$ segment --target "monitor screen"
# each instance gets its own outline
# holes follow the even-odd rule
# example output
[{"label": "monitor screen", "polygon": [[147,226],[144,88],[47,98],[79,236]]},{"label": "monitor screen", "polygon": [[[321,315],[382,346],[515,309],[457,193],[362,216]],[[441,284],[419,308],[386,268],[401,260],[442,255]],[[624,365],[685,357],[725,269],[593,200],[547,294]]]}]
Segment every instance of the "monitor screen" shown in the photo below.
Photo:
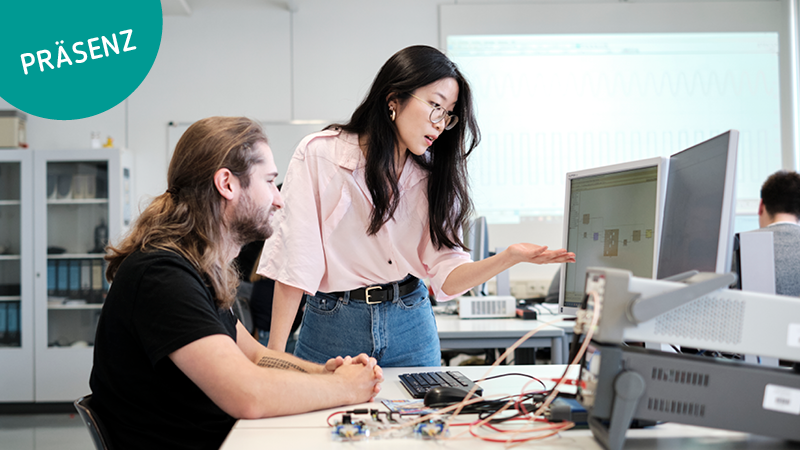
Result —
[{"label": "monitor screen", "polygon": [[657,262],[661,208],[664,189],[663,183],[667,158],[652,158],[633,162],[568,173],[566,178],[566,202],[564,216],[564,247],[576,255],[576,263],[562,265],[559,299],[559,312],[573,315],[583,300],[586,267],[609,267],[630,270],[636,276],[650,278],[654,277]]},{"label": "monitor screen", "polygon": [[658,156],[666,157],[704,141],[732,128],[741,130],[744,136],[739,156],[744,170],[737,179],[738,212],[756,213],[761,185],[768,175],[781,168],[781,111],[777,33],[612,33],[563,34],[447,36],[447,52],[471,82],[482,140],[469,159],[469,176],[477,213],[488,217],[489,224],[530,222],[535,217],[562,213],[563,173]]},{"label": "monitor screen", "polygon": [[670,156],[658,271],[658,278],[661,279],[692,270],[721,273],[730,272],[731,266],[734,226],[733,228],[738,131],[732,130]]},{"label": "monitor screen", "polygon": [[[479,261],[490,256],[488,233],[488,226],[486,217],[481,216],[474,219],[470,222],[469,227],[466,231],[464,237],[464,242],[466,246],[470,248],[470,256],[473,261]],[[485,282],[474,287],[470,290],[473,295],[477,296],[484,295],[488,295],[486,284]]]}]

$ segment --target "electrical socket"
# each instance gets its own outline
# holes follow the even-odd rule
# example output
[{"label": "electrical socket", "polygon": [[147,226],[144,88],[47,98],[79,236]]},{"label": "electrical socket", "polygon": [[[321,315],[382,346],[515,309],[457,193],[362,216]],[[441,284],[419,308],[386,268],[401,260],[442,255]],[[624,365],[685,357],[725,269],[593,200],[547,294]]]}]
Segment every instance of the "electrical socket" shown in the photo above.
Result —
[{"label": "electrical socket", "polygon": [[547,292],[548,285],[545,284],[546,282],[542,280],[530,280],[527,285],[527,291],[529,298],[540,297],[545,296]]},{"label": "electrical socket", "polygon": [[518,299],[527,298],[527,281],[512,281],[510,284],[511,295]]},{"label": "electrical socket", "polygon": [[526,298],[532,298],[546,296],[551,280],[539,280],[516,280],[511,282],[511,295],[519,299]]}]

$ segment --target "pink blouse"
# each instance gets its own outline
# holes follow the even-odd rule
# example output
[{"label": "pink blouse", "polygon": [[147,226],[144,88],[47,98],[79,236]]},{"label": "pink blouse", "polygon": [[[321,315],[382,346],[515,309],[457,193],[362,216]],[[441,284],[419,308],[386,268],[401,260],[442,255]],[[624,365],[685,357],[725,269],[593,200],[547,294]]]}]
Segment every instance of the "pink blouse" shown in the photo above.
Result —
[{"label": "pink blouse", "polygon": [[262,275],[311,293],[344,291],[375,284],[381,284],[399,280],[410,274],[422,279],[429,278],[436,300],[448,300],[462,294],[446,295],[441,288],[448,276],[455,267],[471,261],[469,255],[460,249],[436,249],[432,244],[428,228],[427,173],[408,157],[399,181],[400,201],[393,218],[385,224],[376,235],[370,236],[366,233],[373,205],[364,175],[366,162],[354,134],[330,130],[308,135],[299,145],[289,165],[282,190],[285,206],[273,216],[274,235],[266,240],[257,272]]}]

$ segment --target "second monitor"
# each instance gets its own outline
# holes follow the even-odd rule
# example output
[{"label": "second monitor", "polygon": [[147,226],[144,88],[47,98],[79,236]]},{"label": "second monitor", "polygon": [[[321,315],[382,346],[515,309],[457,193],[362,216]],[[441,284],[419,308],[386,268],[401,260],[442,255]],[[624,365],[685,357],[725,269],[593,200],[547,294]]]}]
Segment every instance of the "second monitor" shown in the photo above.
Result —
[{"label": "second monitor", "polygon": [[630,270],[636,276],[650,278],[656,276],[661,222],[665,191],[667,159],[662,157],[643,160],[567,173],[564,224],[564,248],[580,256],[575,263],[562,266],[559,294],[559,312],[563,314],[574,314],[583,300],[586,268],[594,266],[609,267]]},{"label": "second monitor", "polygon": [[737,153],[739,134],[737,130],[730,130],[673,155],[670,158],[664,207],[664,213],[657,278],[662,279],[692,270],[721,273],[730,272],[733,249]]}]

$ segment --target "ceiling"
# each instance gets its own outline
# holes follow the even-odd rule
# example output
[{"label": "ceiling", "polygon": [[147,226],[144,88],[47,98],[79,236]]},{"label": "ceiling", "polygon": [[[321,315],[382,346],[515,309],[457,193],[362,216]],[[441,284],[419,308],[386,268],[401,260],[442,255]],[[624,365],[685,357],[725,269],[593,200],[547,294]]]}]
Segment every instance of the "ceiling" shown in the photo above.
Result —
[{"label": "ceiling", "polygon": [[191,16],[191,7],[189,4],[189,0],[161,0],[162,11],[162,15],[166,16],[170,15]]},{"label": "ceiling", "polygon": [[[195,6],[196,0],[161,0],[162,12],[162,16],[191,16]],[[281,8],[295,13],[298,9],[297,0],[276,1],[272,0],[260,0],[265,4],[272,4]],[[229,2],[233,0],[225,0],[225,2]]]}]

